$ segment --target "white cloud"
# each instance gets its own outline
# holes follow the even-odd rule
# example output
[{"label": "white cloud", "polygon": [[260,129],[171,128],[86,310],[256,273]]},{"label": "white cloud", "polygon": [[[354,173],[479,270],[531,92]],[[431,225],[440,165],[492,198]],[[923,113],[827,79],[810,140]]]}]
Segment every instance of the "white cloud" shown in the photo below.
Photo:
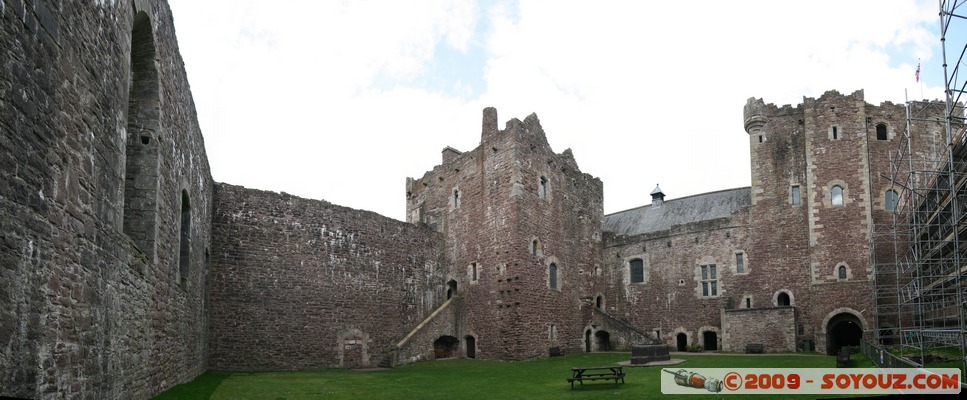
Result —
[{"label": "white cloud", "polygon": [[[418,177],[438,163],[444,145],[470,151],[479,141],[481,108],[497,106],[501,122],[537,112],[555,152],[571,147],[582,170],[604,180],[606,213],[649,203],[649,191],[659,182],[670,198],[749,185],[748,140],[742,126],[742,107],[750,96],[779,104],[795,104],[833,89],[846,93],[865,88],[867,102],[902,101],[906,88],[911,98],[942,98],[937,10],[934,2],[883,1],[753,2],[652,2],[630,1],[573,2],[521,1],[470,2],[466,1],[226,2],[171,1],[180,43],[199,113],[215,180],[296,194],[403,218],[405,176]],[[433,76],[441,68],[433,64],[442,49],[465,55],[485,51],[485,67],[453,77]],[[919,58],[926,84],[918,85],[912,77]],[[480,79],[486,86],[473,90]]]}]

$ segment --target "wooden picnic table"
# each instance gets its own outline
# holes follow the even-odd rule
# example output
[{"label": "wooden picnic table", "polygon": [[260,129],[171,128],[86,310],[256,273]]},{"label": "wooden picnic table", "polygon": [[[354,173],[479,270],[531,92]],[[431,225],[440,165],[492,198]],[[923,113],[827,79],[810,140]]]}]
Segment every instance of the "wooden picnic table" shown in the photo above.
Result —
[{"label": "wooden picnic table", "polygon": [[624,383],[624,374],[621,366],[613,365],[615,366],[578,367],[572,368],[572,373],[571,377],[567,379],[573,390],[573,382],[578,381],[582,386],[584,380],[588,380],[592,381],[597,380],[614,380],[616,385],[620,379],[621,383]]}]

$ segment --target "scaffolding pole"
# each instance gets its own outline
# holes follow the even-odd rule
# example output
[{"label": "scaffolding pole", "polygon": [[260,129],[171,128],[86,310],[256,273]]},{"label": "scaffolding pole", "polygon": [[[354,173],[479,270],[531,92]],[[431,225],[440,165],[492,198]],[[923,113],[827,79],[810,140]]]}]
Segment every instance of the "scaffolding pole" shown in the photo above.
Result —
[{"label": "scaffolding pole", "polygon": [[904,136],[890,156],[890,183],[900,194],[892,221],[875,223],[871,233],[873,252],[874,308],[877,326],[875,337],[883,345],[890,346],[903,357],[920,365],[935,363],[939,359],[957,359],[962,370],[967,370],[967,331],[965,327],[967,262],[967,222],[963,208],[967,201],[967,138],[962,97],[967,87],[967,82],[959,78],[960,67],[964,65],[967,43],[948,43],[948,39],[967,37],[967,19],[958,13],[963,1],[940,0],[940,28],[945,90],[941,123],[944,130],[944,145],[934,151],[923,151],[924,146],[911,144],[919,139],[915,124],[921,116],[933,114],[926,107],[935,107],[937,103],[906,102],[906,124]]}]

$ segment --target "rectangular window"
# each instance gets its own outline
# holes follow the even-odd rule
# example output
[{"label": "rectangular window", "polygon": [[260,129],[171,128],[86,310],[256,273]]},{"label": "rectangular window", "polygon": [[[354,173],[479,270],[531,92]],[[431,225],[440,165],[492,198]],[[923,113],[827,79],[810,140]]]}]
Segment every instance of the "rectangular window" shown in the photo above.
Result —
[{"label": "rectangular window", "polygon": [[793,185],[791,188],[791,199],[792,205],[800,205],[801,203],[801,194],[799,185]]},{"label": "rectangular window", "polygon": [[716,264],[700,265],[701,273],[701,280],[703,297],[713,297],[717,296],[717,279]]},{"label": "rectangular window", "polygon": [[736,272],[739,273],[743,273],[744,271],[744,254],[740,252],[736,252],[738,253],[735,253],[736,261]]},{"label": "rectangular window", "polygon": [[643,259],[634,259],[630,261],[630,283],[640,283],[644,282],[643,271]]},{"label": "rectangular window", "polygon": [[478,280],[477,265],[476,263],[472,263],[471,266],[471,279],[474,281]]}]

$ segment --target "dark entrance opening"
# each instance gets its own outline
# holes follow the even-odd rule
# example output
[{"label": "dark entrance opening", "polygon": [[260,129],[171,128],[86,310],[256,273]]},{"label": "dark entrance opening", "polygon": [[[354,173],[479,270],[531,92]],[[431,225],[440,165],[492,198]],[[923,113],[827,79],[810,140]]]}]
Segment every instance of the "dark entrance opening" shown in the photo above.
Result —
[{"label": "dark entrance opening", "polygon": [[687,349],[687,335],[684,333],[678,333],[676,336],[676,345],[677,351],[686,351]]},{"label": "dark entrance opening", "polygon": [[777,298],[777,302],[778,306],[789,306],[790,304],[790,298],[788,294],[784,292],[779,294]]},{"label": "dark entrance opening", "polygon": [[447,299],[449,299],[453,297],[456,293],[457,289],[457,283],[455,280],[451,279],[447,284]]},{"label": "dark entrance opening", "polygon": [[827,355],[835,355],[843,346],[858,346],[863,335],[862,326],[857,317],[849,313],[841,313],[831,318],[827,326]]},{"label": "dark entrance opening", "polygon": [[591,331],[590,329],[585,332],[585,351],[587,352],[591,352]]},{"label": "dark entrance opening", "polygon": [[449,336],[442,336],[432,343],[434,346],[435,358],[439,359],[442,358],[450,358],[455,356],[459,348],[459,341],[455,337]]},{"label": "dark entrance opening", "polygon": [[712,331],[704,331],[703,334],[703,349],[705,350],[712,351],[717,350],[717,336],[716,332]]},{"label": "dark entrance opening", "polygon": [[603,296],[600,296],[600,295],[596,297],[595,302],[596,305],[595,306],[596,308],[603,311],[604,310],[603,305]]},{"label": "dark entrance opening", "polygon": [[469,335],[465,337],[466,351],[466,357],[469,358],[475,358],[475,338]]},{"label": "dark entrance opening", "polygon": [[597,348],[597,351],[611,351],[610,334],[606,331],[602,331],[595,332],[595,336]]}]

